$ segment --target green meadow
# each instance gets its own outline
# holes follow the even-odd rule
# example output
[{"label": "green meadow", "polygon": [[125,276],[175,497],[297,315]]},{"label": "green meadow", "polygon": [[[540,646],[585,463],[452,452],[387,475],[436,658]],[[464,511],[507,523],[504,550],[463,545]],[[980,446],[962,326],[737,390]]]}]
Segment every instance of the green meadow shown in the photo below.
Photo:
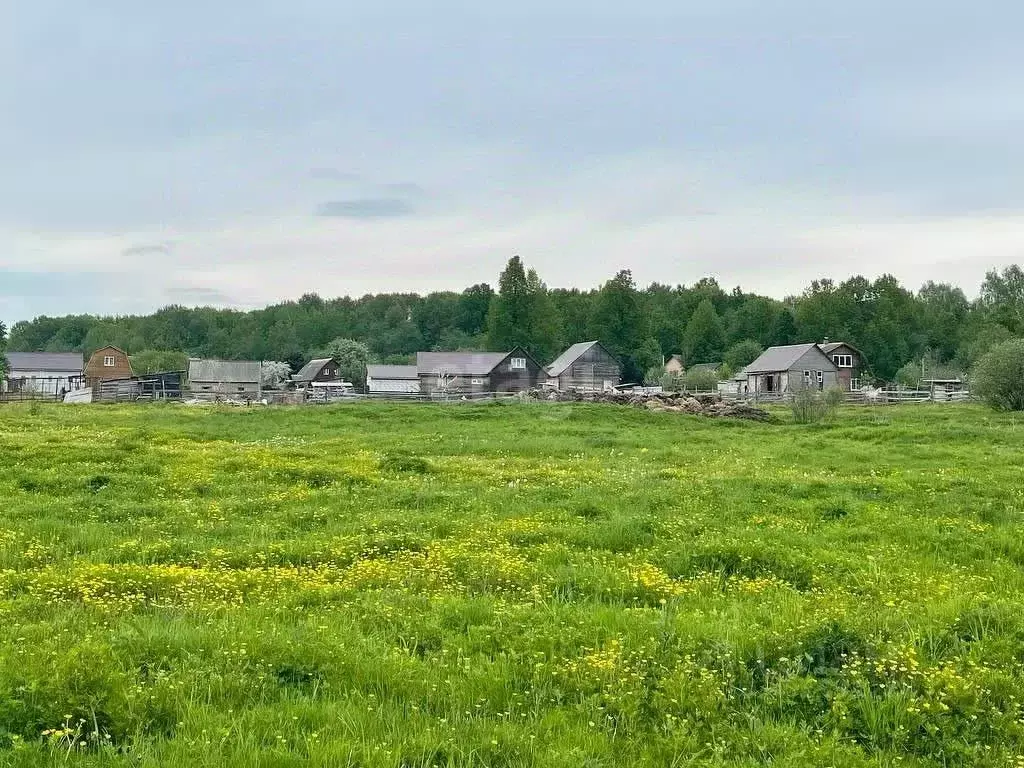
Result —
[{"label": "green meadow", "polygon": [[1024,421],[968,405],[847,408],[825,425],[797,425],[781,410],[774,424],[757,424],[599,405],[530,403],[485,405],[361,404],[295,409],[3,405],[0,409],[0,766],[444,766],[1024,766]]}]

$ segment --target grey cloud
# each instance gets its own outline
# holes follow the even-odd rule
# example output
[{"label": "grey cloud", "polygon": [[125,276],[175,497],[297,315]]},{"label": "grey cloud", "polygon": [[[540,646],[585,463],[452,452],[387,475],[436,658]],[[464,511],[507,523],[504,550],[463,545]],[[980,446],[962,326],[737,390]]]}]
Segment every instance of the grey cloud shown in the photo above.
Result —
[{"label": "grey cloud", "polygon": [[405,200],[398,198],[364,198],[358,199],[325,202],[317,208],[316,215],[324,217],[333,217],[361,219],[394,218],[408,216],[414,213],[414,207]]},{"label": "grey cloud", "polygon": [[228,306],[235,306],[241,303],[235,297],[216,289],[195,285],[181,285],[171,287],[167,292],[168,296],[176,301],[187,304],[194,304]]},{"label": "grey cloud", "polygon": [[131,246],[126,248],[121,251],[121,255],[125,257],[133,257],[155,255],[169,255],[171,252],[171,245],[167,243],[158,243],[156,244],[143,244]]}]

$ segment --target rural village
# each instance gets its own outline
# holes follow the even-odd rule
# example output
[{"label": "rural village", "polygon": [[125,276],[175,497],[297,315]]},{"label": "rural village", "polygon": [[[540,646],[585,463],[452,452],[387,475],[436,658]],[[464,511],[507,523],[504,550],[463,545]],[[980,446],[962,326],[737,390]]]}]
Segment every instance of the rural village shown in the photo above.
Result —
[{"label": "rural village", "polygon": [[958,400],[967,396],[961,379],[924,379],[924,390],[886,392],[861,383],[865,364],[861,351],[843,341],[772,346],[727,380],[719,377],[721,363],[697,364],[690,371],[702,373],[705,386],[689,392],[683,382],[688,369],[677,354],[664,363],[664,384],[624,383],[621,363],[597,340],[573,344],[545,366],[521,346],[506,352],[419,352],[414,365],[366,364],[363,384],[346,380],[338,360],[330,358],[312,359],[293,375],[286,364],[189,358],[187,370],[135,373],[129,354],[113,345],[98,349],[86,360],[78,353],[7,352],[7,372],[0,388],[0,400],[51,399],[69,403],[180,400],[236,402],[319,403],[366,397],[401,400],[473,400],[529,393],[550,399],[622,394],[648,396],[679,391],[722,399],[761,402],[779,401],[801,390],[841,390],[849,399]]}]

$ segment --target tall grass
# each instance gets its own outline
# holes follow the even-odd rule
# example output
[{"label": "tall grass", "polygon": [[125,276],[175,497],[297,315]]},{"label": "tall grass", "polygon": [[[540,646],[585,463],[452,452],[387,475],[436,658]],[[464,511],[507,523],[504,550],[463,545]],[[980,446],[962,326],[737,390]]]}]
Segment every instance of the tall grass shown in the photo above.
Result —
[{"label": "tall grass", "polygon": [[0,407],[0,765],[418,766],[813,765],[1013,766],[1024,746],[1024,626],[1019,462],[1024,438],[1011,419],[973,406],[842,410],[828,431],[791,423],[753,424],[586,404],[519,407],[352,404],[318,409],[198,410],[155,408]]}]

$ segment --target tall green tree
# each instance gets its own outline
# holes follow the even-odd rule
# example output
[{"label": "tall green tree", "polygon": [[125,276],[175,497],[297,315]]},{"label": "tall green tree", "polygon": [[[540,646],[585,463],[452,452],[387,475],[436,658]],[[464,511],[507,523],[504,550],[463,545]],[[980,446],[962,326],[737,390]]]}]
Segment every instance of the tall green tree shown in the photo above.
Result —
[{"label": "tall green tree", "polygon": [[526,271],[520,257],[514,256],[508,263],[499,280],[499,293],[492,298],[488,321],[488,347],[494,351],[505,351],[521,345],[541,361],[552,360],[558,340],[558,319],[554,304],[545,285],[535,270]]},{"label": "tall green tree", "polygon": [[736,372],[753,362],[763,351],[762,346],[756,340],[748,339],[743,341],[738,342],[727,349],[722,358],[724,364],[728,366],[731,371]]},{"label": "tall green tree", "polygon": [[499,292],[492,298],[488,316],[488,347],[494,351],[505,351],[520,345],[525,346],[529,343],[530,312],[532,305],[525,269],[520,256],[514,256],[508,262],[499,279]]},{"label": "tall green tree", "polygon": [[326,348],[326,356],[331,358],[338,363],[339,369],[344,379],[360,387],[365,386],[367,365],[371,362],[371,353],[369,347],[363,343],[352,339],[338,338],[330,342]]},{"label": "tall green tree", "polygon": [[1024,334],[1024,269],[1015,264],[998,271],[993,270],[987,273],[981,287],[980,302],[992,322],[997,323],[1008,329],[1012,334]]},{"label": "tall green tree", "polygon": [[962,334],[970,312],[970,304],[963,290],[948,284],[929,281],[918,291],[917,300],[920,306],[922,329],[928,348],[942,361],[950,361],[955,357],[960,345]]},{"label": "tall green tree", "polygon": [[591,335],[602,342],[609,351],[619,359],[624,368],[623,375],[626,380],[640,383],[646,369],[650,364],[650,360],[641,359],[641,347],[648,339],[646,318],[642,310],[639,296],[630,270],[621,270],[601,287],[595,298],[590,326]]},{"label": "tall green tree", "polygon": [[712,362],[721,362],[725,347],[725,334],[722,322],[711,300],[706,298],[700,303],[688,322],[684,335],[683,355],[687,365]]}]

